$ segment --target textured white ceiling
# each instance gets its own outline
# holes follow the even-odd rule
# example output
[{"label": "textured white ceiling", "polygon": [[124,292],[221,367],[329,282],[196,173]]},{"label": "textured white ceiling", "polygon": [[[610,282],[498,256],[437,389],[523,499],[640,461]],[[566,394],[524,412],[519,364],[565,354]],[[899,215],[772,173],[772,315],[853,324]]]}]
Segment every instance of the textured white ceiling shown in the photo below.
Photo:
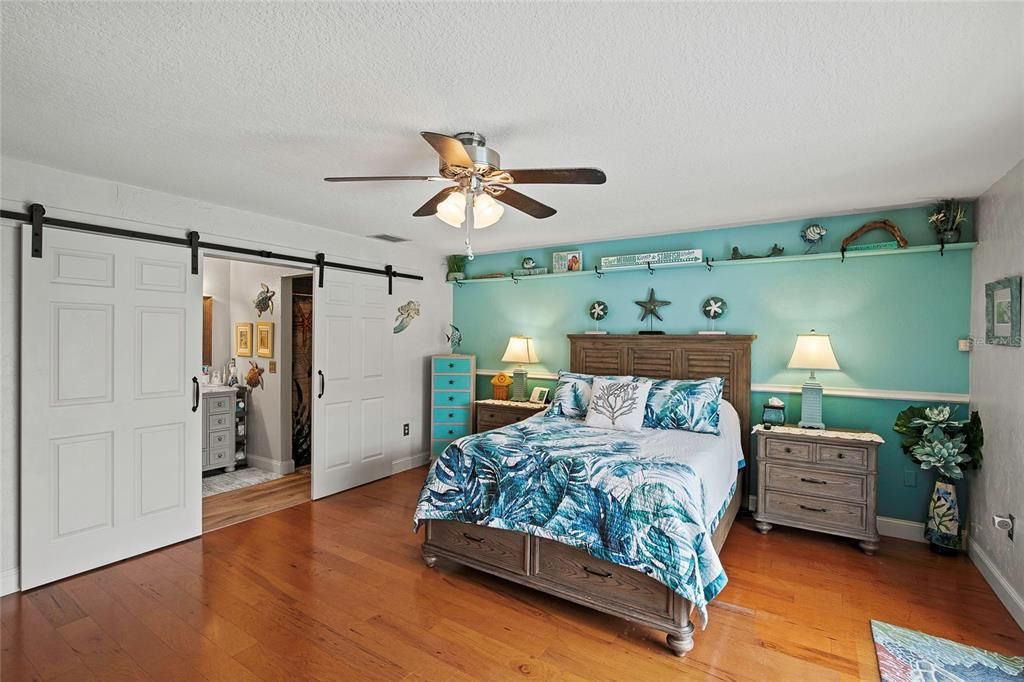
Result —
[{"label": "textured white ceiling", "polygon": [[500,223],[474,235],[477,251],[675,231],[917,203],[942,195],[973,196],[987,188],[1024,155],[1024,8],[1023,4],[799,4],[366,3],[282,4],[2,3],[2,152],[26,160],[364,235],[385,231],[411,238],[428,249],[457,250],[462,236],[434,218],[413,218],[410,213],[439,188],[434,183],[327,185],[323,175],[432,174],[437,160],[417,131],[481,131],[509,167],[595,165],[607,171],[607,185],[519,187],[560,212],[540,222],[509,209]]}]

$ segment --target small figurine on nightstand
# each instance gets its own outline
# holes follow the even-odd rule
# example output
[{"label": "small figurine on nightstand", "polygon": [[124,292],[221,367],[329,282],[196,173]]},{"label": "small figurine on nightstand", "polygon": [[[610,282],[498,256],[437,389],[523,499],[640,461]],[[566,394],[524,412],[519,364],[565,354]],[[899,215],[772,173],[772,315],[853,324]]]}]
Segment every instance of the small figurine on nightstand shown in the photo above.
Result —
[{"label": "small figurine on nightstand", "polygon": [[513,382],[512,378],[503,372],[499,372],[491,381],[494,400],[508,400],[510,387]]},{"label": "small figurine on nightstand", "polygon": [[773,395],[763,407],[762,420],[765,429],[769,430],[774,426],[781,426],[785,424],[785,406],[782,400]]}]

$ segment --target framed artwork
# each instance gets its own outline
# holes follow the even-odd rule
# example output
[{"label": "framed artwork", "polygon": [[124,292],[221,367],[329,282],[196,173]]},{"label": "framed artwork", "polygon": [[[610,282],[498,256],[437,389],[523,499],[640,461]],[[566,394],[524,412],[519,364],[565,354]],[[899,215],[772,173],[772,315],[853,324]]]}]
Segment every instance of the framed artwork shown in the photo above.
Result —
[{"label": "framed artwork", "polygon": [[530,399],[531,402],[538,403],[545,403],[547,400],[549,389],[540,387],[535,387],[532,392]]},{"label": "framed artwork", "polygon": [[1002,279],[986,284],[986,306],[985,310],[986,326],[986,343],[990,344],[1017,347],[1021,347],[1021,275]]},{"label": "framed artwork", "polygon": [[245,322],[241,323],[235,323],[235,355],[241,357],[251,357],[253,353],[253,327],[252,323]]},{"label": "framed artwork", "polygon": [[552,271],[555,273],[581,271],[583,270],[583,263],[582,252],[578,250],[577,251],[557,252],[553,253]]},{"label": "framed artwork", "polygon": [[270,358],[274,355],[273,343],[274,337],[274,323],[267,321],[257,321],[256,326],[255,334],[256,356]]}]

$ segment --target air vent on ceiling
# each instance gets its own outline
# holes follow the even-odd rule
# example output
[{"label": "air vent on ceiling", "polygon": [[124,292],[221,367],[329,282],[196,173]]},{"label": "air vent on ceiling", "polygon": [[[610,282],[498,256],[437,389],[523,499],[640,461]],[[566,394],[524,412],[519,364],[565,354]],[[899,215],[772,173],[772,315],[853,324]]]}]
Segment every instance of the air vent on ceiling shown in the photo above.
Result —
[{"label": "air vent on ceiling", "polygon": [[392,243],[399,243],[411,241],[408,239],[404,238],[394,235],[383,233],[380,234],[372,235],[371,234],[370,238],[376,239]]}]

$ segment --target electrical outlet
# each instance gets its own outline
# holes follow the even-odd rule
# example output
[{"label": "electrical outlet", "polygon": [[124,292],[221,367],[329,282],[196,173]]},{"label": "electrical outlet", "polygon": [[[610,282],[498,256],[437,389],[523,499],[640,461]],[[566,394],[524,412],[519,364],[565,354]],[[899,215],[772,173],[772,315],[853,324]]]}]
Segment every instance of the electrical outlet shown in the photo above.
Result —
[{"label": "electrical outlet", "polygon": [[913,469],[909,469],[904,471],[904,479],[903,483],[904,487],[917,487],[917,471]]},{"label": "electrical outlet", "polygon": [[410,434],[410,424],[406,423],[403,426],[403,436],[409,436]]}]

